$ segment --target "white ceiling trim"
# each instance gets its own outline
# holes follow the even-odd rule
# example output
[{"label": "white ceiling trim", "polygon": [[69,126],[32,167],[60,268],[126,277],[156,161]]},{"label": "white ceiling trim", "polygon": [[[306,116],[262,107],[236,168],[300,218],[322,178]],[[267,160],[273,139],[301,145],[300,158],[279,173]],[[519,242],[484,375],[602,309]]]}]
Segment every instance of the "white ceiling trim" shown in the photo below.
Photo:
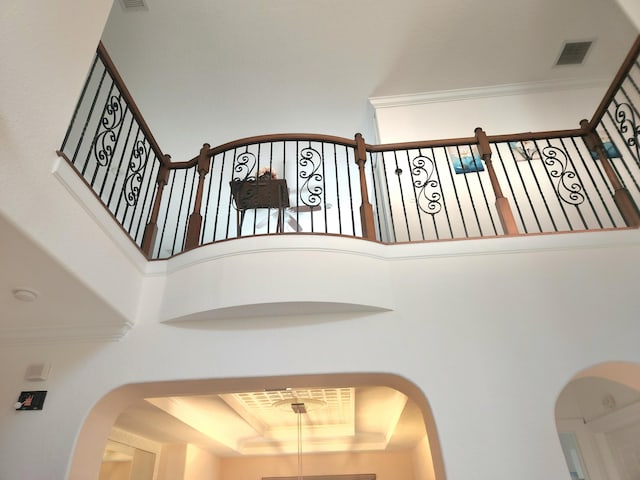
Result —
[{"label": "white ceiling trim", "polygon": [[0,329],[0,345],[23,344],[49,344],[83,342],[94,342],[117,341],[124,337],[133,326],[133,322],[124,321],[120,323],[111,325],[55,325],[48,327],[44,327],[40,325],[20,328],[12,328]]},{"label": "white ceiling trim", "polygon": [[480,98],[520,95],[556,91],[590,88],[607,88],[610,82],[608,78],[586,80],[582,79],[568,79],[509,84],[438,91],[413,94],[373,97],[368,98],[375,109],[447,102]]}]

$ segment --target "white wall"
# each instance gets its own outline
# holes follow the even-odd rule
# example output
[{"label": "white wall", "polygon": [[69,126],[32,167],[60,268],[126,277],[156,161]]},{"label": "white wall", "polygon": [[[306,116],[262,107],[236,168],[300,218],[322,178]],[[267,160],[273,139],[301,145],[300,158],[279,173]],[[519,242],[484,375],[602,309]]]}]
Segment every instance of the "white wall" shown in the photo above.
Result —
[{"label": "white wall", "polygon": [[488,135],[495,135],[534,131],[541,131],[578,128],[580,120],[591,117],[608,87],[608,81],[586,84],[557,83],[510,86],[495,88],[440,92],[426,96],[371,99],[374,106],[380,143],[389,143],[467,137],[473,137],[475,128],[482,127]]},{"label": "white wall", "polygon": [[[80,427],[98,400],[116,387],[131,383],[187,379],[215,379],[308,374],[320,372],[390,372],[411,380],[426,394],[434,415],[448,479],[507,479],[518,469],[523,479],[560,478],[567,474],[554,423],[554,407],[558,393],[576,372],[589,365],[612,359],[640,362],[636,323],[640,300],[634,291],[639,280],[640,236],[637,231],[622,231],[408,245],[385,246],[352,239],[310,237],[299,270],[323,272],[318,284],[325,284],[341,272],[352,272],[349,287],[357,297],[377,284],[377,280],[355,274],[365,260],[391,279],[392,312],[335,316],[290,316],[276,328],[273,319],[236,319],[232,322],[213,322],[199,330],[161,325],[158,298],[165,283],[151,277],[147,282],[138,325],[121,341],[109,344],[18,346],[0,350],[0,398],[6,407],[0,419],[0,478],[64,479]],[[293,247],[290,238],[239,240],[216,275],[194,276],[194,281],[207,282],[214,292],[219,283],[243,284],[244,267],[257,265],[243,248],[257,252],[269,264]],[[22,380],[27,365],[40,358],[52,363],[50,378],[39,386],[50,391],[43,412],[15,412],[11,408],[19,390],[34,386]],[[84,470],[72,478],[89,479],[100,461],[100,451],[92,467],[90,456],[83,456]],[[104,437],[108,436],[115,414],[104,417]],[[253,290],[246,290],[244,302],[253,303]],[[287,272],[286,282],[297,278],[295,269]],[[316,284],[308,284],[310,297]]]},{"label": "white wall", "polygon": [[634,23],[638,30],[640,30],[640,4],[635,0],[617,0],[617,2],[622,9],[631,21]]},{"label": "white wall", "polygon": [[[0,215],[25,233],[68,272],[81,278],[87,289],[95,293],[129,320],[134,319],[141,280],[138,267],[104,232],[91,216],[52,175],[57,150],[61,145],[113,0],[85,2],[78,0],[57,0],[53,2],[24,2],[11,0],[3,3],[0,19],[0,43],[12,47],[3,49],[0,58],[2,73],[0,87]],[[83,295],[83,290],[78,288],[77,295]],[[102,262],[101,258],[109,258],[109,262]],[[120,275],[119,281],[112,280]]]}]

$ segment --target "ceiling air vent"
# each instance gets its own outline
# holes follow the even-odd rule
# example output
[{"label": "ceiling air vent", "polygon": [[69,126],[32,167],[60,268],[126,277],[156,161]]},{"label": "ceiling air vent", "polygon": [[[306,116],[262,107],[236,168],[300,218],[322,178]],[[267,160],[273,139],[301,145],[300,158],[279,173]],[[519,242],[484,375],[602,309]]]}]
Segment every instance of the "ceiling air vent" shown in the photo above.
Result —
[{"label": "ceiling air vent", "polygon": [[120,4],[125,11],[132,11],[149,10],[145,0],[120,0]]},{"label": "ceiling air vent", "polygon": [[577,65],[582,64],[593,42],[591,41],[585,41],[581,42],[566,42],[556,64],[557,65]]}]

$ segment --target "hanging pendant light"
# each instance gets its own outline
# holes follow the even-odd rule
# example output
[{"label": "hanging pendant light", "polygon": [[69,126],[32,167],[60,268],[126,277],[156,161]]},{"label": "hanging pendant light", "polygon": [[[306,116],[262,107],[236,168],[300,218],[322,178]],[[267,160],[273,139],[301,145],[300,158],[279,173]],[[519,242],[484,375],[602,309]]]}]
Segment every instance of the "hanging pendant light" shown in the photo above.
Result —
[{"label": "hanging pendant light", "polygon": [[302,449],[302,415],[306,414],[310,411],[325,407],[327,406],[327,403],[323,400],[312,398],[300,398],[293,392],[291,392],[292,398],[284,399],[274,403],[272,407],[285,411],[292,411],[296,414],[297,418],[297,480],[303,480]]},{"label": "hanging pendant light", "polygon": [[302,414],[308,413],[305,406],[306,405],[302,402],[291,403],[291,407],[293,411],[297,416],[297,468],[298,466],[297,476],[298,480],[303,480],[302,469]]}]

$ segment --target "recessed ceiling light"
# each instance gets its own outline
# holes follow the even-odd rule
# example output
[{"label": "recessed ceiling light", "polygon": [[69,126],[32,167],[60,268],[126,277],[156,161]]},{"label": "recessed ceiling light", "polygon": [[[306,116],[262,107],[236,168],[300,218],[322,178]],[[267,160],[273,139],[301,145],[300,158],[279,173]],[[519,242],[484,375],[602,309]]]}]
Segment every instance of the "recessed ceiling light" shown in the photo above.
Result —
[{"label": "recessed ceiling light", "polygon": [[26,289],[15,289],[13,292],[13,296],[18,300],[25,302],[34,302],[38,297],[38,293],[32,290]]}]

